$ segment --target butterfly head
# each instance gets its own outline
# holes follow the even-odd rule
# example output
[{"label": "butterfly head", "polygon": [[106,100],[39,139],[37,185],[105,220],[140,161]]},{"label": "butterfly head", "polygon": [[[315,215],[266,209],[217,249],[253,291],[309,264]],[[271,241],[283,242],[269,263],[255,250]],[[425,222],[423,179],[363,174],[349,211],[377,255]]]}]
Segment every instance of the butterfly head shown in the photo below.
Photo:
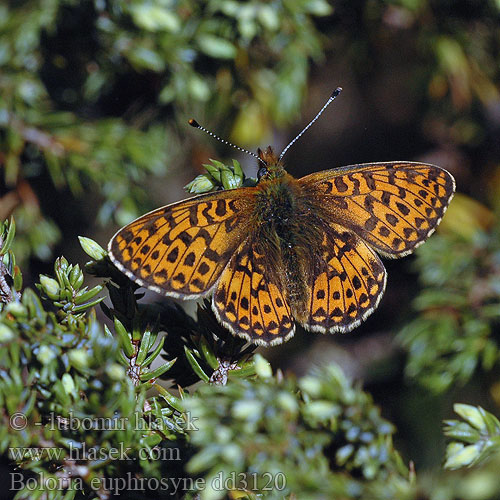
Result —
[{"label": "butterfly head", "polygon": [[259,181],[263,178],[269,179],[284,176],[285,170],[282,163],[269,145],[268,148],[264,150],[258,149],[257,152],[259,160],[259,168],[257,176]]}]

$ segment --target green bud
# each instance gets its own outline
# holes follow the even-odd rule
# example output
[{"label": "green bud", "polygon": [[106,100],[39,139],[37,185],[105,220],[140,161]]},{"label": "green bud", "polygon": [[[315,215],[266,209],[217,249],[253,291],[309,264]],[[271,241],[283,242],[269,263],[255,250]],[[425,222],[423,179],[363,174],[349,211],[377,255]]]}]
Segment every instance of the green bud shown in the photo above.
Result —
[{"label": "green bud", "polygon": [[46,345],[42,345],[39,350],[37,357],[41,364],[46,365],[50,363],[51,361],[57,357],[56,353],[49,347]]},{"label": "green bud", "polygon": [[197,176],[194,180],[188,183],[184,188],[187,192],[195,194],[199,194],[211,191],[217,185],[208,174],[202,174]]},{"label": "green bud", "polygon": [[302,391],[306,393],[312,397],[317,397],[321,394],[322,388],[321,381],[314,377],[310,376],[306,376],[300,380],[299,385]]},{"label": "green bud", "polygon": [[1,343],[5,343],[9,342],[15,338],[15,334],[14,331],[4,324],[0,324],[0,341]]},{"label": "green bud", "polygon": [[295,414],[298,410],[298,405],[297,401],[290,393],[286,392],[280,392],[277,398],[277,402],[279,406],[284,410],[290,413]]},{"label": "green bud", "polygon": [[24,305],[19,302],[10,302],[5,308],[4,310],[9,313],[13,315],[14,317],[19,318],[25,317],[27,314],[27,309]]},{"label": "green bud", "polygon": [[61,380],[66,394],[73,396],[76,398],[77,393],[76,391],[76,387],[74,381],[72,377],[69,373],[64,373]]},{"label": "green bud", "polygon": [[254,362],[256,374],[261,378],[268,378],[272,376],[272,369],[268,361],[259,354],[254,355]]},{"label": "green bud", "polygon": [[339,412],[337,406],[333,403],[326,401],[310,401],[305,408],[305,412],[309,415],[318,420],[324,420],[337,417]]},{"label": "green bud", "polygon": [[56,280],[45,275],[40,275],[40,284],[43,291],[50,299],[54,300],[58,300],[60,297],[60,291],[61,291],[59,283]]},{"label": "green bud", "polygon": [[447,448],[447,459],[444,465],[445,468],[452,469],[458,469],[458,468],[470,465],[478,458],[479,454],[478,448],[474,445],[463,446],[459,443],[451,443]]},{"label": "green bud", "polygon": [[89,357],[87,351],[80,349],[73,349],[68,352],[68,356],[72,365],[79,369],[84,370],[88,368],[89,361]]},{"label": "green bud", "polygon": [[87,237],[79,236],[78,238],[83,251],[93,259],[97,261],[102,259],[107,256],[107,252],[95,241]]},{"label": "green bud", "polygon": [[458,403],[453,406],[455,412],[471,425],[477,429],[481,431],[486,431],[486,424],[481,413],[479,409],[471,405]]},{"label": "green bud", "polygon": [[73,289],[79,289],[83,283],[84,280],[83,273],[80,268],[78,264],[76,264],[71,271],[69,275],[69,279],[71,286],[72,284]]},{"label": "green bud", "polygon": [[234,173],[227,169],[221,171],[221,180],[223,188],[227,190],[231,189],[235,189],[241,185],[241,181],[236,177]]},{"label": "green bud", "polygon": [[254,421],[259,420],[261,416],[263,411],[263,407],[262,402],[254,400],[239,400],[233,405],[232,409],[232,413],[233,417],[249,421]]},{"label": "green bud", "polygon": [[110,363],[106,368],[106,372],[109,377],[113,380],[117,381],[122,380],[125,376],[125,371],[124,367],[117,363]]}]

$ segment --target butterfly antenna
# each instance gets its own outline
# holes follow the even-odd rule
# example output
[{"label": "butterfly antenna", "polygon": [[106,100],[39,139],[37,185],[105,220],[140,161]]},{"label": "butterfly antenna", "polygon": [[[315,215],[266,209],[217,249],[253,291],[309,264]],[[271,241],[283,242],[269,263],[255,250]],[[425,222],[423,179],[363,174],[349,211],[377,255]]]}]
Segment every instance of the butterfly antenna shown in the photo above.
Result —
[{"label": "butterfly antenna", "polygon": [[236,149],[240,151],[248,154],[256,158],[265,165],[267,164],[256,154],[252,152],[241,147],[235,145],[228,141],[223,139],[207,129],[199,124],[195,119],[191,119],[187,122],[193,127],[199,129],[203,131],[212,137],[219,141]]},{"label": "butterfly antenna", "polygon": [[321,109],[316,115],[302,131],[287,145],[281,153],[278,160],[281,160],[291,146],[310,128],[321,115],[325,110],[335,99],[341,92],[343,88],[337,87],[328,100]]}]

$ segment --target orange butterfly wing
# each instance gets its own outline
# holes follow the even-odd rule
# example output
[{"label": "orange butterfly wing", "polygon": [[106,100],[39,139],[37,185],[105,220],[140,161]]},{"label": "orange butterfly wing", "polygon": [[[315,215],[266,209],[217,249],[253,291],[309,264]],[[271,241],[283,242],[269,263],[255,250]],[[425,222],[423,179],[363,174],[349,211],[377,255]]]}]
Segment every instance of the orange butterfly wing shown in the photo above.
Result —
[{"label": "orange butterfly wing", "polygon": [[277,275],[269,269],[270,260],[264,246],[250,237],[247,241],[242,244],[223,272],[214,294],[212,303],[214,311],[220,322],[235,334],[246,339],[251,342],[263,345],[275,345],[287,340],[293,335],[295,328],[290,308],[285,298],[285,290],[272,277]]},{"label": "orange butterfly wing", "polygon": [[248,231],[249,220],[248,215],[252,208],[255,196],[253,188],[241,188],[202,195],[155,210],[137,219],[118,231],[109,243],[109,255],[113,263],[132,280],[143,286],[162,294],[184,299],[198,298],[209,293],[219,278],[224,268]]},{"label": "orange butterfly wing", "polygon": [[455,179],[445,170],[429,164],[404,162],[366,164],[343,167],[311,174],[298,180],[307,198],[314,199],[318,218],[317,224],[325,232],[320,253],[315,251],[311,257],[313,264],[308,277],[309,298],[307,310],[297,312],[296,316],[306,329],[324,332],[331,331],[350,331],[375,310],[385,290],[386,276],[385,268],[374,250],[384,256],[394,258],[406,255],[420,245],[435,230],[448,206],[455,191]]},{"label": "orange butterfly wing", "polygon": [[455,187],[454,179],[446,170],[429,164],[406,162],[394,162],[390,163],[377,163],[348,166],[312,174],[298,180],[317,199],[318,203],[331,219],[357,234],[385,257],[399,257],[409,254],[433,232],[443,216],[454,193]]},{"label": "orange butterfly wing", "polygon": [[355,328],[370,314],[375,310],[385,290],[386,278],[385,268],[376,253],[358,236],[336,224],[331,223],[330,227],[326,228],[321,248],[311,255],[311,266],[307,282],[310,296],[306,311],[296,312],[297,318],[305,329],[324,333],[337,331],[346,332]]}]

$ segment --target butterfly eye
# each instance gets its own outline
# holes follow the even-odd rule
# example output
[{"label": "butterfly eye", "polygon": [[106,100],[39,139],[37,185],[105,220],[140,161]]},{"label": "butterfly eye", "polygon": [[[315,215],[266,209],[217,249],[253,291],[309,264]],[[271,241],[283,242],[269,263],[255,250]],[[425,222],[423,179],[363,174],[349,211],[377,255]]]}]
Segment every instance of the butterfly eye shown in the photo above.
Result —
[{"label": "butterfly eye", "polygon": [[268,170],[266,166],[261,166],[258,171],[257,176],[259,180],[268,172]]}]

